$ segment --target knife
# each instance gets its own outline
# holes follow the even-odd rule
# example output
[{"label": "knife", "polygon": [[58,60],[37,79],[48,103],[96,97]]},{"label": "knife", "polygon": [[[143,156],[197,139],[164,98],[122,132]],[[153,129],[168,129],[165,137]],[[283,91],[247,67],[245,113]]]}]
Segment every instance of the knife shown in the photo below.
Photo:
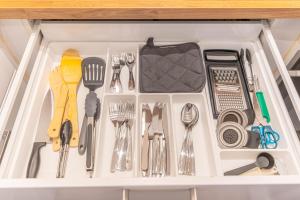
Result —
[{"label": "knife", "polygon": [[159,103],[157,102],[154,107],[153,109],[152,126],[154,135],[152,148],[153,156],[153,163],[152,165],[154,174],[157,175],[159,175],[160,165],[160,160],[161,162],[160,155],[161,142],[160,139],[162,132],[161,120],[160,116],[161,108],[161,103]]},{"label": "knife", "polygon": [[160,102],[159,109],[159,116],[158,127],[157,134],[159,134],[159,163],[158,170],[160,175],[163,176],[166,174],[166,145],[165,134],[163,128],[163,110],[165,110],[165,104],[161,103]]},{"label": "knife", "polygon": [[163,168],[165,175],[169,175],[170,169],[170,158],[169,139],[169,134],[168,121],[168,117],[167,108],[166,104],[164,104],[162,110],[162,124],[164,139],[164,168]]},{"label": "knife", "polygon": [[45,96],[44,100],[39,118],[39,122],[34,143],[33,144],[32,150],[27,168],[26,178],[36,178],[40,165],[40,149],[46,145],[48,143],[50,143],[47,132],[49,124],[51,120],[51,115],[50,117],[51,109],[51,96],[49,91]]},{"label": "knife", "polygon": [[143,174],[143,176],[146,176],[146,173],[148,169],[148,163],[149,151],[148,153],[149,147],[149,129],[151,124],[152,118],[152,114],[150,108],[148,104],[143,104],[142,107],[142,141],[141,160],[141,167]]}]

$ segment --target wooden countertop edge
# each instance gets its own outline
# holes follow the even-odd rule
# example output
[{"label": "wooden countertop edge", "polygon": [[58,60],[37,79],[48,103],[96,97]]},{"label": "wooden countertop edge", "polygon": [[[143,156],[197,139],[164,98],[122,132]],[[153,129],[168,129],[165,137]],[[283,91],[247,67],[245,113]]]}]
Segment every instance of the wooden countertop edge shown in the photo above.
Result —
[{"label": "wooden countertop edge", "polygon": [[0,8],[0,18],[5,19],[88,19],[111,20],[127,20],[134,19],[138,20],[157,19],[165,20],[180,19],[184,20],[211,19],[261,19],[284,18],[296,18],[300,17],[300,8],[96,8],[24,8]]}]

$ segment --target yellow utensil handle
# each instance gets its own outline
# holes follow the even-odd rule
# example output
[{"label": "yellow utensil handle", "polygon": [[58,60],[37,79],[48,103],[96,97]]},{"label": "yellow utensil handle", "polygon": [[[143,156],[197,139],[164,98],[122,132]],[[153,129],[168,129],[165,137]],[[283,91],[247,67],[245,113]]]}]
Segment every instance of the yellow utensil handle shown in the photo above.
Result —
[{"label": "yellow utensil handle", "polygon": [[68,117],[72,124],[72,136],[70,142],[70,146],[72,147],[76,147],[78,146],[79,138],[78,118],[77,103],[77,84],[68,84],[69,90],[69,108]]},{"label": "yellow utensil handle", "polygon": [[[55,138],[52,138],[52,148],[54,152],[55,152],[59,151],[61,147],[61,143],[60,136],[59,136]],[[65,104],[65,108],[62,119],[62,123],[61,124],[65,121],[67,120],[69,116],[68,117],[69,111],[69,101],[67,97],[67,100]],[[61,125],[60,125],[59,130],[59,134],[60,132]]]},{"label": "yellow utensil handle", "polygon": [[51,138],[55,138],[59,137],[59,133],[62,122],[62,120],[64,113],[67,99],[68,93],[68,88],[65,86],[61,86],[59,94],[57,91],[53,92],[54,94],[55,107],[54,108],[54,114],[53,118],[50,123],[48,130],[48,136]]}]

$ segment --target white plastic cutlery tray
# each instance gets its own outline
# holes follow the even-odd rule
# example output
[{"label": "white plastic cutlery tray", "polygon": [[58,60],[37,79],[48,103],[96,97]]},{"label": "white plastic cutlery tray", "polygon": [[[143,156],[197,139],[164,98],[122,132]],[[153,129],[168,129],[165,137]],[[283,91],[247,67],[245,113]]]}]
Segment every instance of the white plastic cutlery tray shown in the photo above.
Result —
[{"label": "white plastic cutlery tray", "polygon": [[[291,178],[299,181],[300,170],[299,147],[295,138],[296,134],[287,115],[287,112],[272,74],[270,66],[258,36],[265,27],[259,23],[248,24],[238,23],[203,23],[199,22],[157,23],[129,22],[119,23],[113,22],[102,23],[42,22],[40,26],[43,38],[18,115],[5,156],[5,162],[1,166],[1,176],[5,179],[18,181],[5,187],[19,188],[26,184],[35,183],[33,187],[100,187],[129,188],[133,189],[143,187],[153,188],[162,187],[159,189],[174,187],[183,189],[215,184],[219,185],[238,184],[279,184],[288,183]],[[215,131],[216,127],[216,121],[213,117],[207,83],[202,93],[163,93],[157,94],[139,93],[139,59],[139,50],[144,44],[148,36],[154,36],[158,43],[165,44],[194,41],[198,43],[202,51],[206,49],[232,49],[238,51],[242,48],[249,48],[253,58],[253,73],[258,76],[261,88],[264,93],[271,118],[271,125],[273,129],[279,132],[281,138],[277,149],[221,149],[218,145]],[[58,153],[52,151],[51,143],[41,149],[41,164],[37,179],[25,179],[27,165],[36,133],[39,120],[43,120],[39,116],[44,98],[49,91],[48,74],[55,67],[59,65],[62,53],[69,48],[78,49],[82,58],[93,56],[100,57],[106,60],[106,70],[104,87],[95,90],[101,101],[101,115],[96,127],[97,138],[96,145],[95,169],[93,178],[89,178],[85,170],[85,156],[78,155],[78,148],[70,148],[65,177],[62,181],[55,178],[58,162]],[[171,167],[170,176],[157,178],[151,177],[142,177],[140,169],[141,135],[142,104],[147,103],[152,105],[156,102],[166,103]],[[135,102],[136,114],[132,130],[133,134],[133,171],[110,173],[110,167],[112,154],[115,137],[113,125],[108,116],[108,105],[113,102],[117,103],[122,101]],[[185,103],[194,103],[199,110],[199,119],[192,131],[194,145],[196,172],[195,176],[178,176],[177,164],[184,134],[184,126],[180,119],[181,110]],[[253,162],[258,154],[265,151],[274,156],[280,176],[264,177],[224,177],[223,172]],[[120,94],[111,93],[109,87],[112,75],[111,56],[122,52],[133,52],[136,56],[136,64],[133,70],[136,86],[134,91],[128,91],[128,71],[127,67],[122,68],[121,79],[124,91]],[[81,83],[78,89],[78,119],[81,126],[84,114],[84,102],[88,89]]]}]

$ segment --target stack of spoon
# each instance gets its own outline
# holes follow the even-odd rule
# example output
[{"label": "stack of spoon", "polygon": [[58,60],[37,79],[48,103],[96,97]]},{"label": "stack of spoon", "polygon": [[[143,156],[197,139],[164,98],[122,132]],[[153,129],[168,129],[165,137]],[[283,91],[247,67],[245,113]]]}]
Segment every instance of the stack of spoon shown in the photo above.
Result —
[{"label": "stack of spoon", "polygon": [[182,109],[181,114],[181,120],[183,123],[185,127],[185,131],[184,140],[183,142],[178,165],[178,170],[180,175],[188,175],[192,176],[195,175],[195,162],[194,153],[193,140],[191,134],[192,129],[195,125],[197,122],[199,118],[199,113],[198,109],[194,104],[188,103],[187,102]]}]

